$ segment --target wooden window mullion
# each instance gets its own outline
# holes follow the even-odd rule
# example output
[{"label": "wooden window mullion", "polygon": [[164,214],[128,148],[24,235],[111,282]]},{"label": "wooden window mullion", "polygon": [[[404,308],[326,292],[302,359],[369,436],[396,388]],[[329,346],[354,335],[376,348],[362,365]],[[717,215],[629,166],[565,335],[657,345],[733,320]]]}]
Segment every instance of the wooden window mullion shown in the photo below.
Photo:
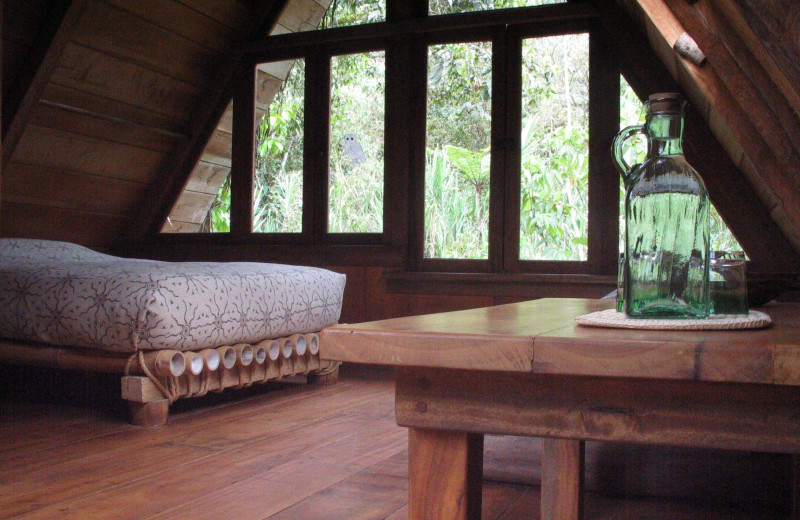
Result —
[{"label": "wooden window mullion", "polygon": [[505,216],[506,211],[513,210],[506,202],[505,184],[508,176],[506,172],[511,164],[508,160],[508,153],[514,146],[508,131],[509,107],[513,104],[509,104],[507,93],[510,87],[508,79],[507,42],[507,30],[503,27],[497,29],[492,44],[492,79],[491,152],[489,214],[489,237],[488,241],[490,272],[499,272],[503,270],[506,241]]},{"label": "wooden window mullion", "polygon": [[303,233],[311,243],[323,243],[327,234],[328,223],[329,141],[330,94],[330,56],[317,52],[308,56],[306,63],[305,106],[304,181],[303,198],[304,196]]},{"label": "wooden window mullion", "polygon": [[620,177],[612,160],[611,145],[614,137],[619,130],[620,112],[620,84],[619,73],[614,60],[614,54],[605,36],[598,30],[592,30],[590,34],[589,65],[590,74],[589,91],[589,180],[588,247],[590,270],[593,274],[617,274],[619,224],[619,199]]},{"label": "wooden window mullion", "polygon": [[522,117],[521,111],[522,57],[522,39],[517,31],[507,31],[505,50],[505,97],[506,101],[505,126],[505,145],[504,150],[505,160],[504,203],[503,236],[504,245],[503,266],[504,271],[512,272],[517,270],[519,264],[520,190],[521,123]]},{"label": "wooden window mullion", "polygon": [[235,91],[233,102],[233,122],[231,170],[231,196],[230,219],[230,234],[238,238],[247,238],[252,232],[253,181],[255,142],[255,93],[256,81],[255,66],[251,64],[243,64],[242,69],[237,75]]}]

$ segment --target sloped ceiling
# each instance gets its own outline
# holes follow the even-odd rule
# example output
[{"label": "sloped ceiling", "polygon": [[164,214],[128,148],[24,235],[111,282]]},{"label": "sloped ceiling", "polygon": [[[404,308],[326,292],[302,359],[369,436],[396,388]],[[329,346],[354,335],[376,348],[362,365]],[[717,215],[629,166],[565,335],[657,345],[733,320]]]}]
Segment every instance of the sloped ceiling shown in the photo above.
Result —
[{"label": "sloped ceiling", "polygon": [[[144,238],[137,231],[159,230],[218,127],[230,99],[230,80],[237,66],[231,50],[240,42],[268,33],[284,9],[284,1],[206,0],[4,0],[3,24],[3,165],[0,188],[0,235],[69,240],[108,250],[125,241]],[[695,134],[687,135],[687,154],[705,177],[715,205],[754,260],[766,270],[797,273],[800,248],[800,6],[795,0],[619,0],[612,2],[593,0],[600,18],[617,45],[624,75],[639,94],[679,87],[695,106]],[[696,65],[673,50],[673,43],[686,31],[705,55],[705,61]],[[301,12],[318,11],[321,0],[289,0]]]},{"label": "sloped ceiling", "polygon": [[174,200],[166,200],[175,181],[183,183],[228,104],[227,91],[238,61],[230,50],[245,41],[268,34],[285,5],[285,0],[260,1],[236,0],[6,0],[3,6],[3,161],[0,224],[1,235],[62,239],[107,249],[134,236],[142,227],[142,218],[156,208],[171,206]]}]

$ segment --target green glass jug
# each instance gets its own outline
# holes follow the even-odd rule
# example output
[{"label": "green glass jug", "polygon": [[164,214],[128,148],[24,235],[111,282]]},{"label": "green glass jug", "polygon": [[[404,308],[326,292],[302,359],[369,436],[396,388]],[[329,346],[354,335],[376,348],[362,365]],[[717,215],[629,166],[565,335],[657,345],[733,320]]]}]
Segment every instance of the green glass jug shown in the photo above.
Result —
[{"label": "green glass jug", "polygon": [[[678,93],[652,94],[645,104],[647,110],[645,124],[625,128],[614,139],[613,154],[624,180],[626,190],[625,214],[624,311],[631,318],[666,318],[701,319],[709,317],[709,200],[703,181],[682,155],[682,134],[686,102]],[[648,153],[643,163],[631,166],[623,158],[625,142],[635,134],[643,134],[647,139]]]}]

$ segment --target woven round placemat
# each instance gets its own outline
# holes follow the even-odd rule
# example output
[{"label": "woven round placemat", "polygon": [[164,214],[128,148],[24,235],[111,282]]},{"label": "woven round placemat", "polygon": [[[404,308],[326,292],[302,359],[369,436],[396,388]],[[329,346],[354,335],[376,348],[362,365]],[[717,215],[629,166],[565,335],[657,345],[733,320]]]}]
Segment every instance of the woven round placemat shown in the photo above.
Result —
[{"label": "woven round placemat", "polygon": [[764,312],[752,310],[746,315],[712,315],[706,319],[636,319],[628,317],[625,313],[612,309],[608,309],[579,316],[575,318],[579,324],[588,326],[612,328],[672,330],[733,330],[763,328],[771,324],[771,318]]}]

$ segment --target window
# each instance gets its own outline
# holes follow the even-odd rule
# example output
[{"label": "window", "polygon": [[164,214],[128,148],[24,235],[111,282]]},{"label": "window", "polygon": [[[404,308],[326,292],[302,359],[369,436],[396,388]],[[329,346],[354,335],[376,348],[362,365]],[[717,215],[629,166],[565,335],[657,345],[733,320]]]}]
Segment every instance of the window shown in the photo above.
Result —
[{"label": "window", "polygon": [[328,231],[332,233],[381,233],[383,228],[384,142],[384,106],[385,88],[384,69],[385,55],[383,51],[335,56],[331,58],[330,129],[329,158]]},{"label": "window", "polygon": [[520,206],[519,260],[563,260],[586,261],[588,241],[588,166],[589,122],[588,97],[589,69],[588,62],[589,41],[588,34],[577,34],[524,39],[522,46],[522,106]]},{"label": "window", "polygon": [[253,208],[252,231],[262,233],[300,233],[302,229],[303,201],[303,151],[305,114],[304,109],[304,78],[305,60],[297,59],[261,64],[256,67],[256,91],[255,101],[257,118],[253,183]]},{"label": "window", "polygon": [[491,134],[491,77],[492,47],[490,41],[429,46],[427,66],[428,73],[426,129],[424,257],[429,258],[451,258],[488,259]]},{"label": "window", "polygon": [[[236,238],[255,231],[263,243],[327,246],[377,246],[384,249],[329,248],[324,251],[348,251],[353,262],[370,261],[366,251],[383,254],[413,271],[580,273],[612,274],[616,270],[618,181],[608,150],[595,143],[609,141],[619,128],[604,114],[616,114],[618,82],[608,82],[614,63],[597,34],[592,10],[580,2],[500,11],[485,19],[467,14],[432,19],[420,14],[418,22],[335,28],[301,36],[282,35],[247,50],[243,60],[253,64],[254,82],[242,78],[234,98],[234,117],[231,231]],[[390,2],[388,13],[413,19],[422,2],[406,10],[404,3]],[[245,109],[251,102],[265,114],[251,121]],[[279,89],[268,76],[284,78]],[[255,137],[246,133],[251,124],[256,128]],[[269,104],[263,94],[275,90]]]}]

